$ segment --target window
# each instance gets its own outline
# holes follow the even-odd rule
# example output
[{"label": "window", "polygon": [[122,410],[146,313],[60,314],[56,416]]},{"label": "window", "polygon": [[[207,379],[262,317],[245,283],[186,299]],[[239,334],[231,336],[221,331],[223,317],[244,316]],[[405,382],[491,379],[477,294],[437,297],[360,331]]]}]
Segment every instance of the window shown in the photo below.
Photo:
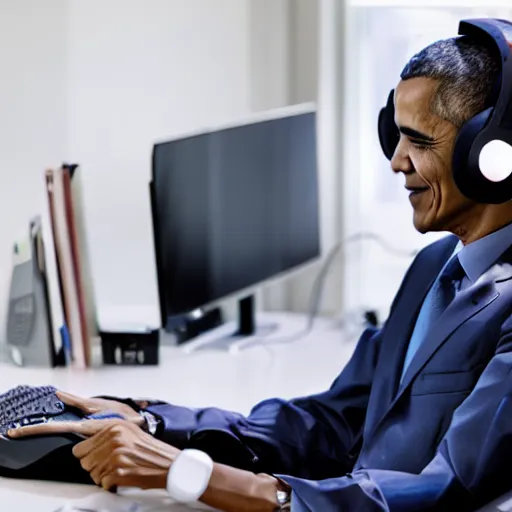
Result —
[{"label": "window", "polygon": [[[403,176],[396,176],[390,169],[390,164],[381,151],[377,130],[377,121],[380,108],[384,106],[390,91],[398,83],[401,69],[416,52],[436,40],[457,35],[459,20],[466,18],[489,17],[512,19],[512,3],[495,0],[479,2],[464,1],[471,7],[458,6],[463,2],[445,1],[432,8],[434,2],[349,0],[346,13],[345,119],[344,170],[343,192],[345,215],[350,220],[347,227],[351,233],[361,231],[377,233],[391,245],[409,250],[420,248],[443,234],[418,235],[412,224],[412,211],[404,186]],[[397,258],[367,243],[360,250],[353,263],[360,289],[351,291],[350,306],[387,308],[411,260]]]}]

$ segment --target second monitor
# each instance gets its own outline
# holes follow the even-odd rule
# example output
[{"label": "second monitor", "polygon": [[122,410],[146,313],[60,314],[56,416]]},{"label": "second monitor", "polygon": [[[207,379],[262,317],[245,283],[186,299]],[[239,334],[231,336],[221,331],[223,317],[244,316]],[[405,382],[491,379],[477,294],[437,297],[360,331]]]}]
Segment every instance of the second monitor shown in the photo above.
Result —
[{"label": "second monitor", "polygon": [[317,259],[320,253],[318,179],[317,170],[316,114],[311,107],[299,107],[271,114],[265,118],[223,127],[155,144],[153,151],[151,189],[154,233],[161,315],[163,327],[173,317],[211,306],[228,297],[241,295],[238,331],[233,335],[246,336],[253,334],[255,329],[253,291],[257,285],[284,275]]}]

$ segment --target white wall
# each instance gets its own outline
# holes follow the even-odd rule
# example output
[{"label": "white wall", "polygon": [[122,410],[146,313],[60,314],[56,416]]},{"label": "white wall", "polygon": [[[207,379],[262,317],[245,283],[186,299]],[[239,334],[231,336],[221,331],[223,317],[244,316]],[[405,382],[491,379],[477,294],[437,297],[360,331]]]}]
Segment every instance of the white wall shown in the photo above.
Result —
[{"label": "white wall", "polygon": [[321,17],[322,6],[320,0],[290,0],[289,5],[290,27],[289,33],[290,55],[290,61],[289,72],[290,76],[289,87],[289,100],[293,103],[309,102],[317,99],[319,90],[320,58],[320,51],[327,49],[320,38],[324,27]]},{"label": "white wall", "polygon": [[[289,105],[290,75],[290,17],[289,0],[250,0],[249,5],[249,37],[250,103],[251,110],[258,111],[282,107]],[[289,305],[288,282],[279,281],[266,284],[257,295],[257,309],[272,310],[283,310],[285,305]],[[231,304],[229,315],[233,316],[236,311]]]},{"label": "white wall", "polygon": [[289,105],[290,75],[290,0],[249,0],[249,33],[250,105],[252,111],[260,111]]},{"label": "white wall", "polygon": [[[292,279],[288,287],[288,298],[287,309],[298,311],[309,311],[311,291],[329,253],[340,240],[341,234],[341,207],[338,193],[342,177],[339,159],[342,149],[342,124],[337,115],[341,108],[344,90],[340,78],[343,66],[341,40],[344,32],[343,25],[338,24],[337,13],[343,10],[343,3],[338,0],[290,0],[290,66],[289,70],[290,80],[288,101],[293,104],[308,101],[315,101],[317,105],[318,166],[319,184],[322,257],[320,262]],[[331,263],[323,285],[322,293],[318,312],[327,315],[336,315],[342,310],[342,282],[343,256],[339,254]]]},{"label": "white wall", "polygon": [[[318,132],[320,208],[322,249],[325,255],[339,239],[341,229],[339,215],[341,211],[337,202],[340,176],[337,158],[341,124],[336,114],[343,91],[337,78],[342,65],[341,55],[343,47],[338,44],[341,32],[335,23],[334,12],[343,8],[342,3],[336,0],[252,0],[251,5],[251,105],[253,109],[260,110],[306,102],[316,102],[318,109]],[[307,311],[313,283],[321,267],[320,263],[291,276],[284,282],[271,282],[264,287],[263,304],[265,309],[279,310]],[[325,314],[337,314],[341,308],[341,277],[342,259],[338,258],[332,267],[325,283],[320,311]]]},{"label": "white wall", "polygon": [[4,338],[4,322],[11,269],[11,245],[17,237],[28,235],[28,222],[32,216],[44,213],[47,222],[46,195],[44,181],[45,168],[61,161],[66,150],[68,129],[66,102],[67,89],[66,85],[67,7],[67,0],[0,0],[0,216],[0,343]]},{"label": "white wall", "polygon": [[68,112],[71,129],[68,156],[84,166],[85,195],[95,291],[100,322],[122,320],[159,324],[158,305],[148,188],[151,150],[154,142],[201,126],[246,114],[249,108],[248,39],[248,3],[243,0],[150,0],[143,2],[136,0],[71,0],[69,24],[69,86]]},{"label": "white wall", "polygon": [[118,320],[159,324],[158,303],[148,191],[151,149],[153,142],[206,125],[245,116],[250,111],[249,32],[249,9],[247,0],[148,0],[144,2],[133,0],[16,0],[0,0],[0,63],[2,70],[0,85],[0,208],[3,218],[0,227],[0,289],[4,294],[0,303],[0,321],[3,326],[10,271],[11,244],[21,229],[26,231],[29,216],[47,211],[43,174],[45,168],[69,160],[79,162],[83,168],[85,207],[95,293],[100,322]]},{"label": "white wall", "polygon": [[[6,290],[10,273],[10,245],[19,229],[25,229],[30,215],[47,211],[43,181],[43,170],[64,160],[79,162],[83,169],[86,218],[96,301],[100,323],[118,320],[159,324],[158,303],[148,189],[152,143],[199,127],[245,116],[249,113],[318,98],[320,0],[123,0],[16,0],[0,0],[0,55],[4,73],[0,85],[0,156],[4,213],[11,221],[0,226],[0,289]],[[329,146],[321,149],[321,178],[322,204],[323,238],[328,248],[338,234],[337,220],[331,212],[336,170],[330,154],[334,141],[332,103],[337,85],[334,81],[323,94],[322,132]],[[269,307],[305,309],[317,268],[291,279],[288,286],[270,286]],[[333,39],[321,63],[327,74],[337,57]],[[331,279],[331,292],[325,290],[331,312],[339,292],[338,281]],[[1,322],[6,302],[0,302]]]}]

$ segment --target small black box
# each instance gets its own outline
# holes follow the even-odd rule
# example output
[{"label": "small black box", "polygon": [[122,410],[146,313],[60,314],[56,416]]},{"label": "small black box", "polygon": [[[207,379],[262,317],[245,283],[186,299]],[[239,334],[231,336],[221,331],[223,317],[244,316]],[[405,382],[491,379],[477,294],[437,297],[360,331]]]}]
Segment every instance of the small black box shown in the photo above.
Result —
[{"label": "small black box", "polygon": [[110,365],[157,365],[159,362],[159,330],[141,329],[140,331],[122,332],[104,331],[100,331],[103,363]]},{"label": "small black box", "polygon": [[224,321],[222,312],[220,308],[216,308],[206,311],[201,311],[200,315],[191,314],[174,316],[168,318],[165,328],[166,332],[174,334],[178,345],[186,342],[195,338],[201,334],[221,325]]}]

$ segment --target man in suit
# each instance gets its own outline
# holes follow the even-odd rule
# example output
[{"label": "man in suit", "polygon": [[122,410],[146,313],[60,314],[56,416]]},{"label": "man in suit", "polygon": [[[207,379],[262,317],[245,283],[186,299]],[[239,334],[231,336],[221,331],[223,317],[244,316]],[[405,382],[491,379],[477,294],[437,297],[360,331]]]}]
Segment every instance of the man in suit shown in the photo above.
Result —
[{"label": "man in suit", "polygon": [[248,417],[213,408],[193,410],[156,401],[144,403],[130,400],[84,399],[62,394],[63,400],[88,412],[117,411],[125,420],[93,420],[76,424],[51,424],[21,428],[9,434],[13,436],[73,430],[91,436],[73,450],[95,482],[107,488],[114,486],[165,487],[169,470],[185,448],[195,448],[206,453],[216,462],[201,500],[222,510],[273,511],[291,497],[292,511],[353,511],[473,510],[512,488],[512,231],[512,204],[479,204],[463,196],[454,183],[451,166],[454,142],[462,123],[484,108],[499,69],[491,49],[468,36],[435,42],[415,56],[405,67],[395,93],[395,122],[401,135],[390,165],[395,173],[404,176],[413,211],[414,226],[421,232],[448,231],[453,234],[421,250],[404,278],[383,328],[364,331],[351,359],[327,392],[289,401],[274,399],[256,405]]}]

